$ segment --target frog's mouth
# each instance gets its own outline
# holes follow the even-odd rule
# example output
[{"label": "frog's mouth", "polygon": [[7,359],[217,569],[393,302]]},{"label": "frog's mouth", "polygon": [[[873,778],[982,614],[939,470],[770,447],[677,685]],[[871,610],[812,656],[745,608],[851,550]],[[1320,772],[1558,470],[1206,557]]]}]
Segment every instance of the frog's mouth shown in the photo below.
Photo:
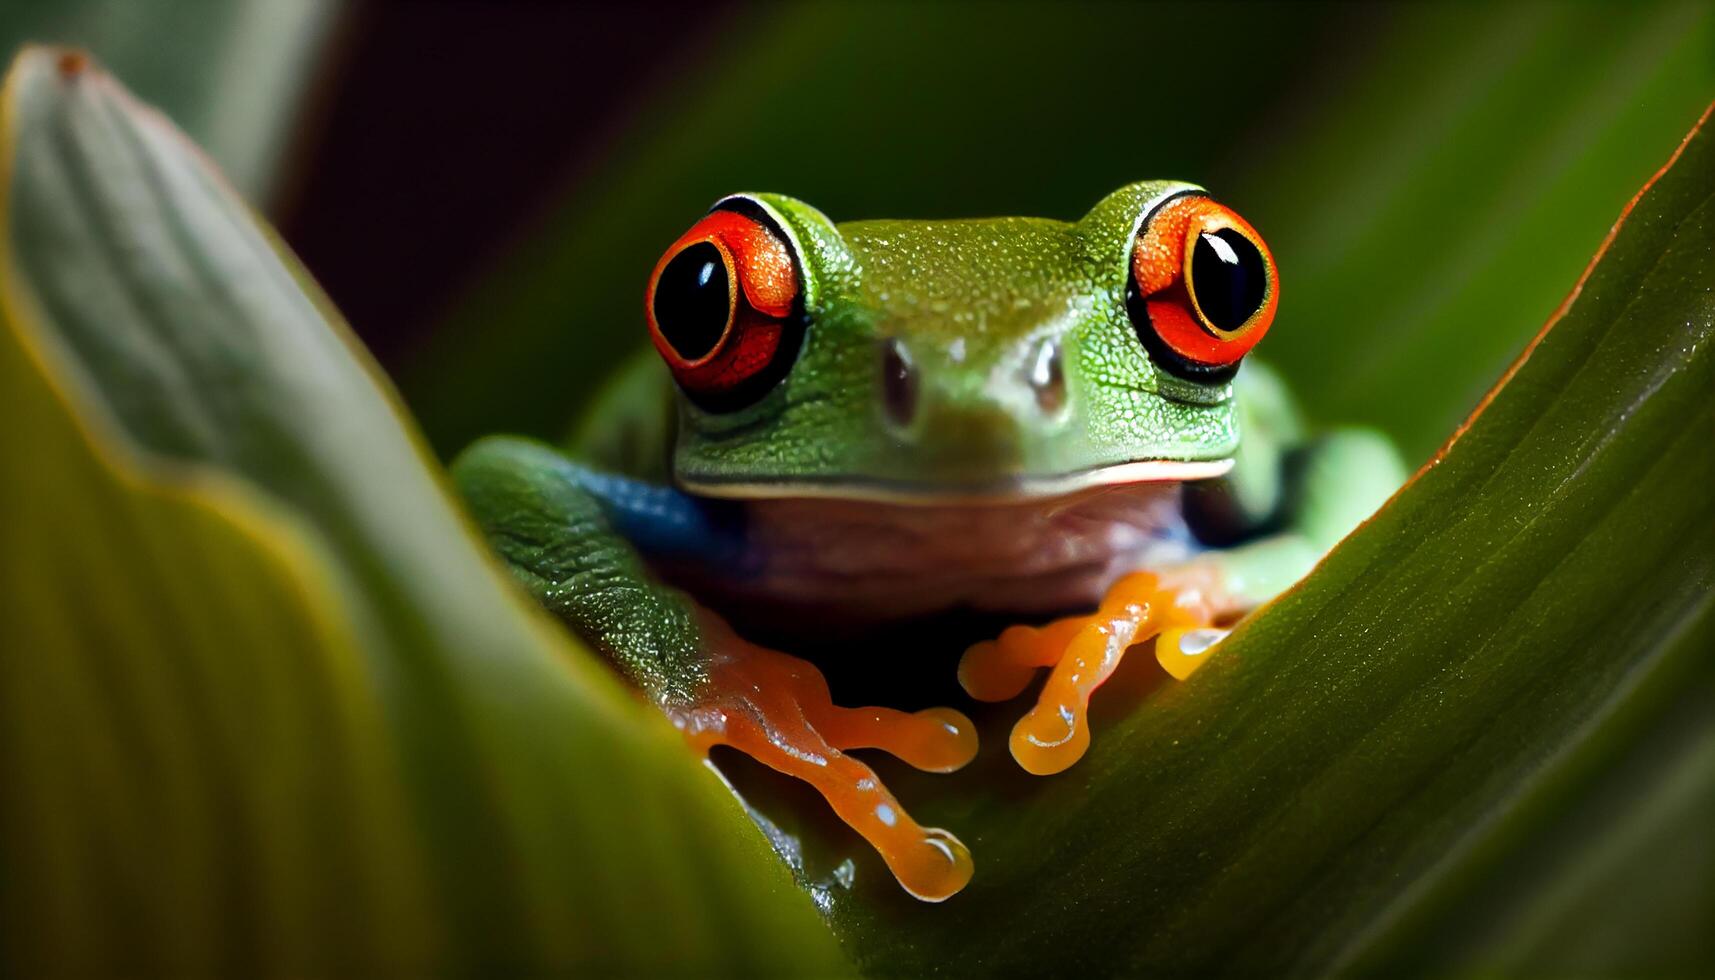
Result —
[{"label": "frog's mouth", "polygon": [[1233,459],[1198,461],[1166,460],[1129,461],[1066,473],[1046,475],[1021,475],[971,483],[899,481],[853,477],[785,477],[775,480],[748,478],[722,479],[679,476],[678,482],[683,489],[699,496],[738,500],[823,499],[873,502],[900,505],[942,506],[947,504],[998,505],[1066,497],[1094,489],[1150,483],[1179,483],[1219,478],[1233,469]]}]

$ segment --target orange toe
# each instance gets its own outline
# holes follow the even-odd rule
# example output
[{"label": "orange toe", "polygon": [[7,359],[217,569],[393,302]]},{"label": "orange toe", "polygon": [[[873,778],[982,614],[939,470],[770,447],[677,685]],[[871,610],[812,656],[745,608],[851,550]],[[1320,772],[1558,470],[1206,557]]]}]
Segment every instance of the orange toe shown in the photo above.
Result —
[{"label": "orange toe", "polygon": [[810,782],[839,815],[874,847],[900,883],[911,895],[926,901],[943,901],[966,886],[975,867],[968,850],[951,832],[917,825],[870,767],[842,752],[846,749],[879,748],[927,771],[946,772],[960,768],[976,756],[977,734],[970,720],[955,710],[939,708],[911,713],[882,708],[842,708],[834,705],[822,673],[809,662],[744,641],[716,616],[706,613],[698,620],[709,659],[709,678],[691,704],[666,705],[667,712],[694,747],[704,753],[717,744],[732,747],[781,772]]},{"label": "orange toe", "polygon": [[959,664],[959,678],[961,685],[970,696],[978,700],[992,702],[1008,700],[1021,694],[1042,667],[1050,667],[1058,662],[1066,646],[1089,617],[1068,617],[1041,627],[1017,625],[1008,628],[995,640],[978,642],[967,649]]},{"label": "orange toe", "polygon": [[1172,650],[1158,655],[1171,674],[1183,680],[1200,664],[1211,642],[1199,634],[1215,631],[1192,629],[1208,621],[1210,612],[1198,593],[1162,587],[1155,574],[1138,573],[1121,578],[1108,590],[1095,614],[1061,619],[1041,628],[1009,627],[997,640],[974,644],[961,659],[959,679],[969,694],[981,700],[1002,700],[1020,694],[1040,667],[1053,667],[1035,706],[1015,725],[1008,744],[1015,759],[1026,770],[1040,776],[1064,771],[1083,756],[1090,745],[1087,712],[1090,695],[1114,673],[1128,649],[1167,629],[1173,632]]},{"label": "orange toe", "polygon": [[1158,662],[1174,679],[1182,681],[1187,679],[1208,660],[1214,649],[1231,630],[1208,627],[1168,629],[1158,637],[1156,644],[1156,654]]}]

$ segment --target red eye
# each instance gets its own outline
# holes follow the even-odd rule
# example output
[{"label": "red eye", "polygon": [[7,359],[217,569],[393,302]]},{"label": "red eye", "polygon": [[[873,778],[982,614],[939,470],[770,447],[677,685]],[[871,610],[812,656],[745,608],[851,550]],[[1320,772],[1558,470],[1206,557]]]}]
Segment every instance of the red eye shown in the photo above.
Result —
[{"label": "red eye", "polygon": [[1132,254],[1132,290],[1127,301],[1133,324],[1147,351],[1156,362],[1177,375],[1199,381],[1220,381],[1230,377],[1243,356],[1264,336],[1273,320],[1278,302],[1278,275],[1271,255],[1257,232],[1236,213],[1204,196],[1181,196],[1158,207],[1145,221]]},{"label": "red eye", "polygon": [[797,269],[785,237],[763,221],[735,211],[718,210],[705,217],[668,249],[656,266],[649,285],[646,309],[651,338],[681,388],[701,406],[714,411],[732,410],[754,401],[785,376],[801,342],[802,325],[795,312],[800,291]]}]

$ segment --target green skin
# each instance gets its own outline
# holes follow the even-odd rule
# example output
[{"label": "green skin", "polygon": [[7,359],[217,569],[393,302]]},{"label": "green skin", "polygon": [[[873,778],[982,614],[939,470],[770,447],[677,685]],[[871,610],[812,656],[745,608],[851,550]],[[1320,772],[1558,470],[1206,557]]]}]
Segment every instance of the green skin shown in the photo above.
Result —
[{"label": "green skin", "polygon": [[[616,521],[612,496],[592,490],[592,474],[605,472],[671,483],[693,497],[747,501],[806,497],[897,506],[979,506],[1060,496],[1139,472],[1111,468],[1146,461],[1150,476],[1206,475],[1195,496],[1218,503],[1227,548],[1197,554],[1241,608],[1261,604],[1307,572],[1323,553],[1377,507],[1404,477],[1399,459],[1385,440],[1371,431],[1338,431],[1308,442],[1280,382],[1266,370],[1248,363],[1232,383],[1200,384],[1172,375],[1152,362],[1137,337],[1124,305],[1131,245],[1154,205],[1191,185],[1161,181],[1133,184],[1105,198],[1077,223],[1021,218],[951,221],[864,221],[835,225],[809,205],[778,195],[750,195],[794,241],[808,326],[801,354],[783,381],[749,407],[715,415],[678,394],[651,353],[608,385],[575,439],[570,458],[542,443],[493,436],[469,448],[452,467],[456,482],[495,548],[534,596],[662,703],[694,703],[707,676],[705,647],[688,596],[654,578],[651,558],[635,547],[637,513]],[[887,410],[879,363],[888,342],[904,350],[917,383],[917,410],[905,425]],[[1064,391],[1045,404],[1030,378],[1046,341],[1059,345]]]}]

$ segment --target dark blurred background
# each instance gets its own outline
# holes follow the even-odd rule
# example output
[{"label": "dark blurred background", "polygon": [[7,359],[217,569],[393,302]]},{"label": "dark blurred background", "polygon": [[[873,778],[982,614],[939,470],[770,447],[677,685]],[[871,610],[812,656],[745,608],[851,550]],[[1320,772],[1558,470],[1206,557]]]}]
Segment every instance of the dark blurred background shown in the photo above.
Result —
[{"label": "dark blurred background", "polygon": [[[1236,85],[1227,77],[1157,77],[1152,60],[1178,72],[1186,50],[1220,45],[1248,78],[1300,79],[1345,46],[1362,51],[1377,28],[1378,11],[1360,5],[1240,6],[1227,12],[1252,22],[1246,30],[1199,36],[1219,21],[1173,8],[1128,11],[1116,4],[1060,11],[1046,37],[1028,29],[1049,7],[854,3],[778,38],[780,20],[798,23],[804,9],[730,2],[601,4],[415,2],[363,6],[349,19],[334,80],[309,108],[304,165],[274,202],[282,229],[379,355],[405,357],[489,257],[540,227],[561,197],[654,128],[676,126],[684,106],[707,98],[713,72],[745,70],[754,59],[775,59],[764,80],[780,88],[755,107],[769,119],[738,119],[750,140],[715,138],[679,160],[686,175],[712,170],[739,183],[675,178],[702,188],[682,217],[740,185],[804,195],[836,217],[968,215],[1007,210],[1070,217],[1120,183],[1150,175],[1205,173],[1238,135],[1266,121],[1275,93]],[[1184,110],[1162,108],[1160,100],[1181,98],[1222,117],[1231,137],[1176,140],[1166,128]],[[1115,145],[1103,147],[1086,125],[1110,113]],[[974,74],[963,63],[984,47],[1000,65]],[[811,84],[825,92],[782,107],[780,97]],[[1051,116],[1066,101],[1079,126],[1060,129]],[[933,86],[950,94],[902,102],[897,96]],[[1094,71],[1087,62],[1106,58],[1116,63]]]},{"label": "dark blurred background", "polygon": [[204,144],[274,221],[392,375],[441,453],[497,428],[557,436],[614,361],[641,343],[640,292],[655,255],[717,197],[739,189],[776,190],[810,200],[835,219],[1019,213],[1073,219],[1107,192],[1134,179],[1171,176],[1203,183],[1260,227],[1282,264],[1284,305],[1262,355],[1286,371],[1319,419],[1376,423],[1419,458],[1441,441],[1565,294],[1625,200],[1663,160],[1715,92],[1715,5],[1702,2],[1611,4],[1550,0],[1511,4],[711,3],[380,2],[345,4],[324,0],[12,0],[0,15],[0,38],[82,42]]},{"label": "dark blurred background", "polygon": [[601,164],[606,149],[624,137],[629,119],[648,112],[660,86],[693,83],[685,64],[702,60],[738,11],[733,3],[611,3],[597,4],[414,2],[358,6],[348,16],[326,80],[306,110],[301,154],[291,180],[273,195],[274,211],[284,233],[378,355],[389,362],[407,356],[487,261],[529,231],[565,188]]}]

